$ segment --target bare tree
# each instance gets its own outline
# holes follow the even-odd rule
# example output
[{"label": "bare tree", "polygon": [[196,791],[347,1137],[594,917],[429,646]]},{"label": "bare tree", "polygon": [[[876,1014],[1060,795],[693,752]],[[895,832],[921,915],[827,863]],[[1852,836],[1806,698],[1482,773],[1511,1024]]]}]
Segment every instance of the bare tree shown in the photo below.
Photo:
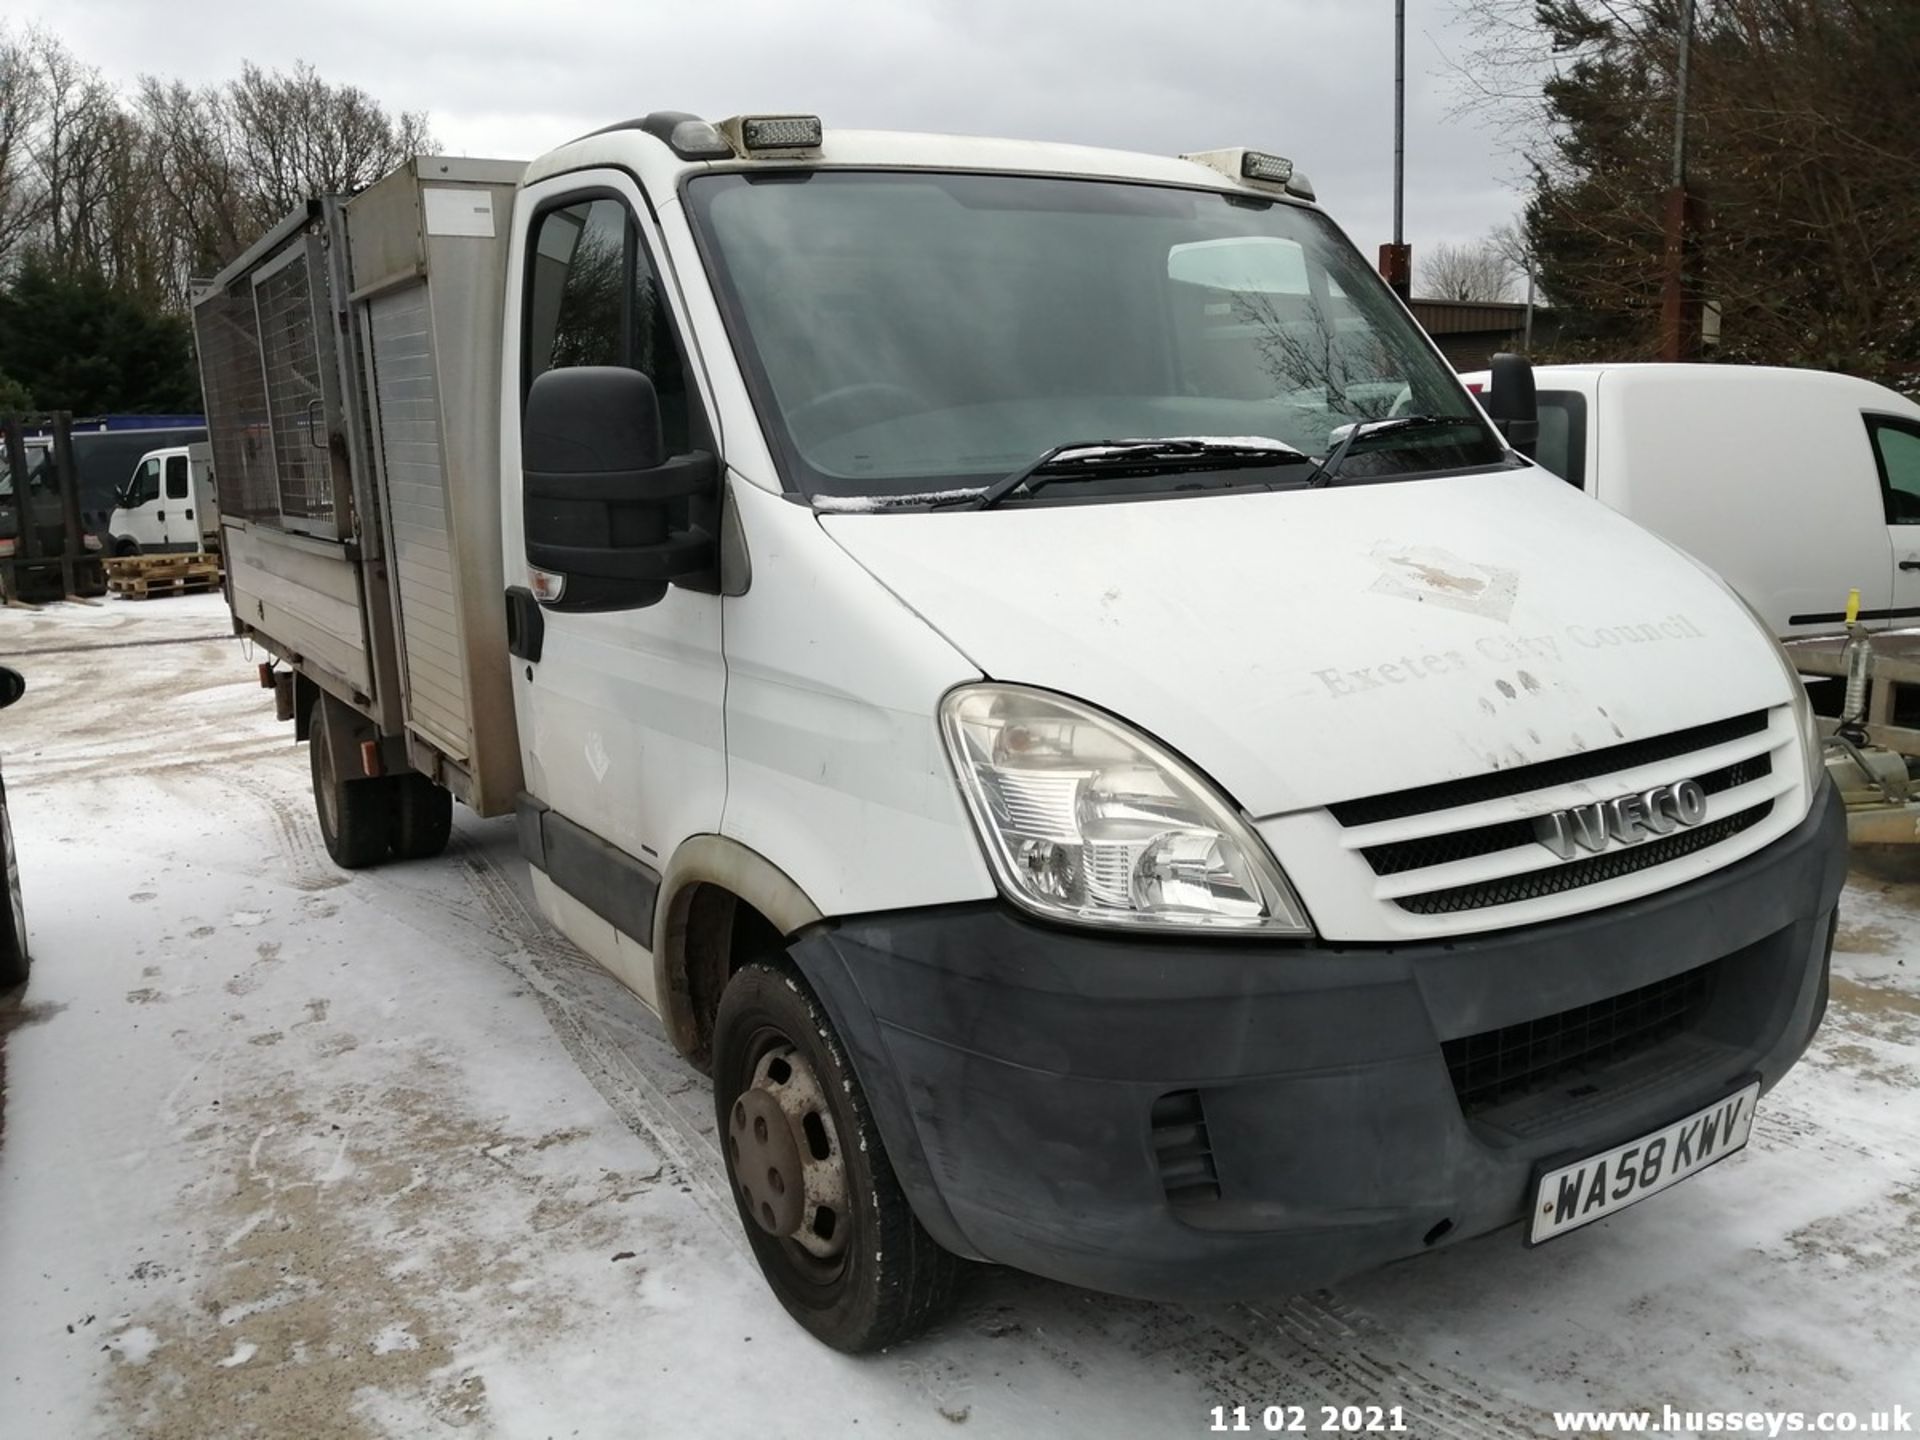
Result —
[{"label": "bare tree", "polygon": [[1420,293],[1426,298],[1460,301],[1495,302],[1514,300],[1517,279],[1522,270],[1515,263],[1508,241],[1497,231],[1479,240],[1456,244],[1441,242],[1425,249],[1419,256]]},{"label": "bare tree", "polygon": [[0,31],[0,274],[29,247],[56,273],[98,275],[120,290],[171,306],[183,303],[190,276],[217,268],[309,194],[351,194],[433,143],[423,113],[390,113],[364,90],[327,82],[304,62],[285,73],[247,64],[239,77],[223,86],[198,88],[149,76],[125,99],[49,32],[33,29],[17,38]]},{"label": "bare tree", "polygon": [[39,223],[43,207],[30,149],[42,117],[43,101],[39,79],[28,44],[0,30],[0,266],[4,266],[23,238]]}]

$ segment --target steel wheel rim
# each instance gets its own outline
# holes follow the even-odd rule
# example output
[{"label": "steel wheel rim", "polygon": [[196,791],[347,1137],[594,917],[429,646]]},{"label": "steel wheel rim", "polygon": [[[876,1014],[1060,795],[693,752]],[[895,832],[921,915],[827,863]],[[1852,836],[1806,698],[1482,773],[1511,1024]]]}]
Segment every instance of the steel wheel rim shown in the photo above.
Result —
[{"label": "steel wheel rim", "polygon": [[[755,1034],[747,1051],[746,1078],[729,1109],[728,1122],[722,1131],[722,1144],[727,1148],[730,1177],[757,1239],[775,1244],[795,1279],[812,1286],[829,1286],[842,1277],[850,1260],[853,1225],[852,1189],[845,1154],[824,1085],[808,1060],[783,1032],[768,1026]],[[801,1163],[800,1187],[805,1199],[801,1223],[794,1233],[775,1233],[757,1212],[767,1195],[766,1187],[745,1185],[739,1172],[741,1151],[734,1130],[744,1105],[767,1116],[767,1107],[751,1105],[749,1091],[770,1098],[792,1125],[791,1137]]]},{"label": "steel wheel rim", "polygon": [[331,747],[327,744],[323,704],[311,730],[309,743],[315,747],[315,770],[321,781],[316,787],[316,797],[328,835],[338,835],[339,828],[337,782],[332,761]]}]

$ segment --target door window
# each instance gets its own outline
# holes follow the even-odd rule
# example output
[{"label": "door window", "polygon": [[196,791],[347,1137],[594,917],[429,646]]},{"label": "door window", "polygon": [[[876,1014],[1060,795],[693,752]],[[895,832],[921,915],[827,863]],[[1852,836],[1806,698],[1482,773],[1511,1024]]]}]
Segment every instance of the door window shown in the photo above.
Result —
[{"label": "door window", "polygon": [[169,500],[186,499],[189,494],[188,461],[185,456],[174,456],[167,459],[165,481],[166,495]]},{"label": "door window", "polygon": [[1539,464],[1577,488],[1584,488],[1586,429],[1586,402],[1584,396],[1576,392],[1542,391],[1537,395],[1537,411],[1539,430],[1536,457]]},{"label": "door window", "polygon": [[651,379],[660,405],[663,441],[670,455],[690,450],[688,398],[684,364],[673,334],[656,268],[630,211],[621,200],[606,196],[575,201],[545,212],[535,221],[528,278],[524,388],[548,369],[584,365],[615,365],[639,370]]},{"label": "door window", "polygon": [[1868,422],[1873,439],[1888,524],[1920,524],[1920,423],[1881,417],[1869,417]]},{"label": "door window", "polygon": [[158,459],[148,459],[139,467],[129,488],[126,508],[136,508],[159,498],[160,491],[161,467]]}]

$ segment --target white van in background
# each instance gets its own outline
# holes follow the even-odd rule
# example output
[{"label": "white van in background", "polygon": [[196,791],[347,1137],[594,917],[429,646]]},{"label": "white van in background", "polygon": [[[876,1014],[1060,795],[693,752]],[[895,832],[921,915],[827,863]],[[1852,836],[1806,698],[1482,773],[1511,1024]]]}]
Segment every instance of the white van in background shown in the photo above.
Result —
[{"label": "white van in background", "polygon": [[210,445],[202,444],[153,450],[141,457],[125,487],[120,492],[108,526],[111,552],[118,556],[172,553],[196,553],[218,548],[220,523],[213,482]]},{"label": "white van in background", "polygon": [[[1722,576],[1784,637],[1840,628],[1850,588],[1860,590],[1863,618],[1877,627],[1920,621],[1920,406],[1884,387],[1854,376],[1809,370],[1721,365],[1601,364],[1538,367],[1535,371],[1540,427],[1538,463],[1699,558]],[[1477,393],[1490,383],[1482,372],[1461,377]]]}]

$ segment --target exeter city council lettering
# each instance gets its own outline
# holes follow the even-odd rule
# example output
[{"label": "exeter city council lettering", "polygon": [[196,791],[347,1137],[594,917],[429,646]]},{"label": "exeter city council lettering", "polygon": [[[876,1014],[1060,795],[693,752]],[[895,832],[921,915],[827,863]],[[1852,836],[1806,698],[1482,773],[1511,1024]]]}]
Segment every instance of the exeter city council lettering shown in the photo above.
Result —
[{"label": "exeter city council lettering", "polygon": [[[1500,664],[1559,661],[1563,642],[1594,650],[1675,640],[1706,639],[1705,635],[1686,615],[1675,613],[1659,621],[1606,626],[1567,625],[1559,634],[1483,636],[1470,648],[1479,659]],[[1342,699],[1367,691],[1394,687],[1473,669],[1476,659],[1462,648],[1407,656],[1362,667],[1317,669],[1313,672],[1331,698]]]}]

